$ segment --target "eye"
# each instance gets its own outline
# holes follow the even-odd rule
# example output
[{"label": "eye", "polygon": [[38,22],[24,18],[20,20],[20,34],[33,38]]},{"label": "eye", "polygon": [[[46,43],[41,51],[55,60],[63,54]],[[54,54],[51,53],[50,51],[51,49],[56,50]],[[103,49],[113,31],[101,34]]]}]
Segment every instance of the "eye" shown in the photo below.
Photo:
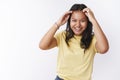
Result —
[{"label": "eye", "polygon": [[86,22],[86,20],[81,20],[81,22]]},{"label": "eye", "polygon": [[81,19],[81,22],[85,22],[87,21],[83,19],[82,21]]},{"label": "eye", "polygon": [[71,20],[72,22],[76,22],[78,20],[73,20],[75,19]]}]

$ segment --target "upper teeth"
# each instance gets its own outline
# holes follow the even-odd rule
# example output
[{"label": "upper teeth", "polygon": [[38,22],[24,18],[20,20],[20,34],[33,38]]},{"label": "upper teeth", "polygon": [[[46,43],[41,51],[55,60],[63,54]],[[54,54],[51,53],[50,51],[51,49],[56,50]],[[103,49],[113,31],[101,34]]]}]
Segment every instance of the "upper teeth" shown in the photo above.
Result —
[{"label": "upper teeth", "polygon": [[80,28],[75,28],[76,30],[80,30]]}]

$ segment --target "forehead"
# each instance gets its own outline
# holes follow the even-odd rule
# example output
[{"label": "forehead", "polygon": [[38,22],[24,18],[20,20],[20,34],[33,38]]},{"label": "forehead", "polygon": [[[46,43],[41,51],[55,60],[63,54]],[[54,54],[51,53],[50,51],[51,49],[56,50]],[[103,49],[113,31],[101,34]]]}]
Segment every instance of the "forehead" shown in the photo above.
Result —
[{"label": "forehead", "polygon": [[85,18],[86,19],[87,18],[84,12],[79,10],[77,11],[73,11],[72,16],[71,14],[71,18],[76,19],[84,19]]}]

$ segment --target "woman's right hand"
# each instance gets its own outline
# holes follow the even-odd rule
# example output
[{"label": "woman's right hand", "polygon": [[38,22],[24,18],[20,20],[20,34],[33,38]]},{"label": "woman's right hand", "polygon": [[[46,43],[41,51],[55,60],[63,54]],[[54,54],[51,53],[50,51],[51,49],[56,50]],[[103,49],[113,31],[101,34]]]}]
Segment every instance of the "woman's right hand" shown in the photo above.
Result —
[{"label": "woman's right hand", "polygon": [[71,13],[73,12],[71,11],[67,11],[67,12],[63,14],[64,15],[60,17],[56,23],[59,27],[65,24],[69,18]]}]

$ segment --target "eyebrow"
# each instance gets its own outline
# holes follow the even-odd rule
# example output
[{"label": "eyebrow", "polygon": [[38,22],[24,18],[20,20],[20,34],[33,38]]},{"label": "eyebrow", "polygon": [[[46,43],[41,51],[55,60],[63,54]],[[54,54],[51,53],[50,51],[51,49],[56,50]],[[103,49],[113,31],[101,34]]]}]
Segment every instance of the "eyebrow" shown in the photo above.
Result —
[{"label": "eyebrow", "polygon": [[[86,20],[86,18],[81,18],[81,20]],[[72,18],[70,19],[74,19],[76,18]]]}]

